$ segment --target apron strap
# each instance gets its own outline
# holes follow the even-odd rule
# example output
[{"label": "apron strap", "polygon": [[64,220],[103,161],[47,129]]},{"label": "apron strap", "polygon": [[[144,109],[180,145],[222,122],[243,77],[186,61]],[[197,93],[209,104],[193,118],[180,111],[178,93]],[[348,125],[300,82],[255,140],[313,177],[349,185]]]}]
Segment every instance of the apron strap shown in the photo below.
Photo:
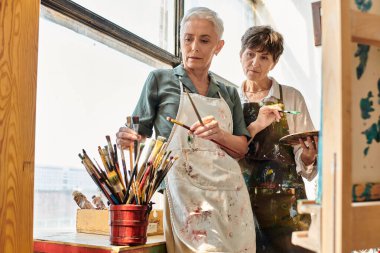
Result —
[{"label": "apron strap", "polygon": [[280,97],[279,102],[283,104],[283,92],[281,84],[279,84]]}]

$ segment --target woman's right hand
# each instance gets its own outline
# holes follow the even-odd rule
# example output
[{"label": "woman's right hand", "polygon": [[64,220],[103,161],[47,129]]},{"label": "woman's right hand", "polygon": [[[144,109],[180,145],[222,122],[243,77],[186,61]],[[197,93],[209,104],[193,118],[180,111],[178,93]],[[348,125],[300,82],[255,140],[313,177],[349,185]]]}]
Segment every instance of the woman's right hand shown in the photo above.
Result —
[{"label": "woman's right hand", "polygon": [[247,128],[253,138],[258,132],[259,132],[266,128],[267,127],[275,121],[278,122],[280,121],[282,115],[279,111],[283,110],[282,109],[280,105],[276,104],[277,105],[265,105],[260,108],[257,118],[254,122],[250,123],[250,124]]},{"label": "woman's right hand", "polygon": [[120,148],[121,147],[122,149],[126,149],[130,147],[133,142],[137,140],[141,142],[142,136],[138,134],[133,130],[127,127],[121,127],[117,133],[116,134],[116,142]]}]

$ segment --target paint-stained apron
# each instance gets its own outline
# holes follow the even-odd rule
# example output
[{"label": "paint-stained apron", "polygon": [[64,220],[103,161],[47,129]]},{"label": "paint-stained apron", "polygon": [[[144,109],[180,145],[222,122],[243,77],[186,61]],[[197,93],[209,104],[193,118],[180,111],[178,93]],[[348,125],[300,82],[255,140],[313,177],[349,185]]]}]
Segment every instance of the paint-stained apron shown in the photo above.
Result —
[{"label": "paint-stained apron", "polygon": [[[249,146],[249,151],[244,159],[239,161],[250,196],[252,207],[256,220],[256,230],[257,252],[310,252],[302,248],[291,244],[291,235],[293,231],[303,230],[307,229],[310,223],[310,219],[309,215],[300,215],[297,211],[297,199],[306,199],[305,187],[301,176],[297,174],[293,151],[293,147],[280,144],[279,139],[284,136],[289,134],[289,128],[285,114],[279,122],[275,122],[256,135]],[[272,102],[264,103],[247,103],[243,104],[243,110],[244,116],[247,126],[252,122],[256,120],[261,106],[265,104],[275,104]],[[283,104],[282,93],[282,88],[280,85],[280,99],[276,102]]]},{"label": "paint-stained apron", "polygon": [[[169,226],[171,226],[173,235],[165,237],[174,239],[175,243],[167,242],[167,245],[174,245],[179,243],[183,246],[167,250],[179,253],[186,248],[186,252],[255,252],[255,230],[248,192],[237,161],[231,157],[217,145],[211,141],[193,136],[187,129],[174,125],[170,136],[168,149],[179,155],[179,158],[171,169],[166,178],[166,193],[170,212],[166,212],[170,221]],[[218,98],[211,98],[196,94],[190,94],[201,116],[213,115],[219,123],[220,128],[231,133],[233,124],[230,108],[222,97]],[[182,82],[180,80],[181,96],[177,119],[187,125],[191,125],[198,120],[187,95],[184,95]]]}]

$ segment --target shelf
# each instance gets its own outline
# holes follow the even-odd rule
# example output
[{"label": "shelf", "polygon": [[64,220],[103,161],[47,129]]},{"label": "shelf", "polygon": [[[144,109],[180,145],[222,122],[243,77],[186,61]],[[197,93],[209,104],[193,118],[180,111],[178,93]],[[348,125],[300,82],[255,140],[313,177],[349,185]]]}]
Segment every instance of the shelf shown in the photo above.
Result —
[{"label": "shelf", "polygon": [[351,11],[351,25],[352,41],[358,43],[380,47],[380,15],[358,12],[360,11]]},{"label": "shelf", "polygon": [[318,242],[310,237],[309,235],[309,231],[300,231],[296,232],[293,232],[292,234],[292,238],[291,240],[292,244],[302,247],[306,249],[311,250],[317,252],[319,251],[320,247]]},{"label": "shelf", "polygon": [[321,206],[314,201],[304,200],[299,200],[297,206],[298,212],[301,214],[309,213],[311,217],[311,222],[310,226],[309,231],[301,231],[293,232],[291,240],[292,244],[317,252],[321,251],[320,250],[320,245],[321,213]]}]

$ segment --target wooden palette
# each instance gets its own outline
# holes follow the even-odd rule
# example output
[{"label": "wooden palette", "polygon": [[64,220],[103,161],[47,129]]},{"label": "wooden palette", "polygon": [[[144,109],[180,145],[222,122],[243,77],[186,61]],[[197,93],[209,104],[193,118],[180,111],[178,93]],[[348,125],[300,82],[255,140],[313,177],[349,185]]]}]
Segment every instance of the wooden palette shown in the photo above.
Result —
[{"label": "wooden palette", "polygon": [[280,139],[280,143],[290,145],[297,145],[299,144],[299,140],[300,138],[304,140],[309,136],[311,137],[320,135],[319,134],[319,131],[315,130],[317,131],[309,131],[297,133],[291,134],[285,136]]}]

